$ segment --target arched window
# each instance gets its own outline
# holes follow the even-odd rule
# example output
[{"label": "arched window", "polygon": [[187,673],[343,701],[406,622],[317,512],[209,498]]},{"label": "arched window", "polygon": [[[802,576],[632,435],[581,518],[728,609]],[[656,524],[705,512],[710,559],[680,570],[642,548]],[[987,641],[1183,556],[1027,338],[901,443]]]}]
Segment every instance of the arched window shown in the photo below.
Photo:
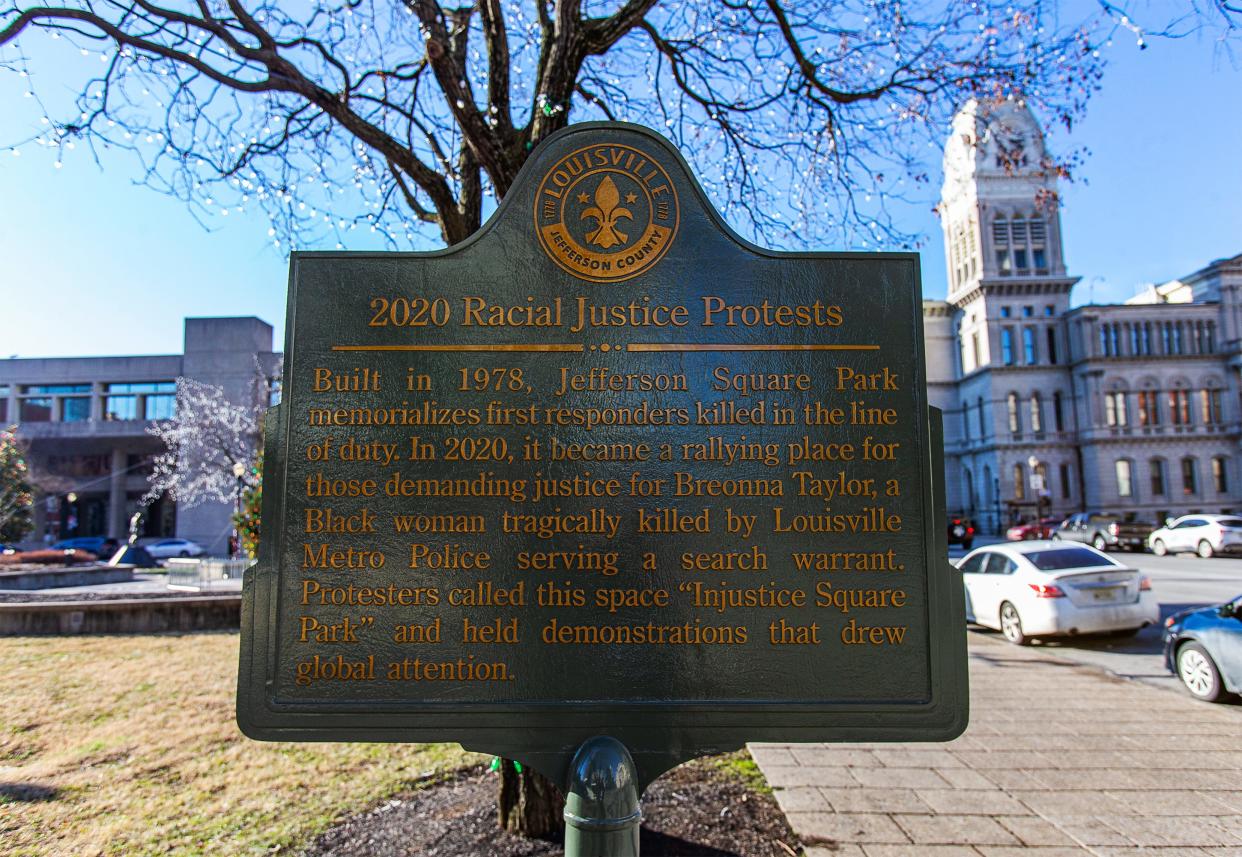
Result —
[{"label": "arched window", "polygon": [[1055,430],[1059,432],[1064,431],[1063,406],[1061,391],[1054,391],[1053,396],[1053,408],[1054,426]]},{"label": "arched window", "polygon": [[1190,425],[1191,420],[1189,398],[1189,392],[1185,387],[1185,381],[1172,381],[1172,387],[1167,394],[1169,417],[1171,424],[1178,426]]},{"label": "arched window", "polygon": [[1145,379],[1140,382],[1142,388],[1136,393],[1138,421],[1139,426],[1153,426],[1159,424],[1159,400],[1155,379]]},{"label": "arched window", "polygon": [[973,514],[976,505],[975,494],[972,471],[969,467],[965,467],[963,471],[964,477],[964,489],[967,509]]},{"label": "arched window", "polygon": [[987,438],[987,427],[985,410],[983,397],[979,396],[977,400],[977,409],[981,440]]},{"label": "arched window", "polygon": [[1188,456],[1181,459],[1182,483],[1182,491],[1184,495],[1192,495],[1198,493],[1197,478],[1197,459],[1192,456]]},{"label": "arched window", "polygon": [[1014,492],[1014,499],[1020,501],[1024,500],[1026,496],[1025,473],[1025,466],[1021,464],[1015,464],[1013,468]]},{"label": "arched window", "polygon": [[982,492],[984,499],[985,506],[990,506],[994,500],[995,481],[990,466],[985,464],[983,471],[983,481]]},{"label": "arched window", "polygon": [[1222,402],[1222,396],[1218,381],[1214,379],[1209,379],[1200,391],[1200,408],[1201,422],[1205,425],[1219,425],[1223,423]]},{"label": "arched window", "polygon": [[1032,432],[1039,434],[1043,432],[1042,415],[1042,404],[1039,392],[1033,392],[1029,400],[1030,410],[1030,422]]},{"label": "arched window", "polygon": [[970,441],[970,414],[968,406],[963,406],[962,413],[962,424],[963,442],[968,444]]},{"label": "arched window", "polygon": [[1128,425],[1127,393],[1123,390],[1113,390],[1105,393],[1104,399],[1106,424],[1111,427],[1124,427]]},{"label": "arched window", "polygon": [[1151,488],[1151,492],[1153,496],[1164,496],[1166,492],[1166,464],[1163,458],[1156,457],[1149,460]]},{"label": "arched window", "polygon": [[1228,493],[1228,459],[1223,456],[1212,457],[1211,463],[1214,489],[1219,494],[1224,494]]},{"label": "arched window", "polygon": [[1007,409],[1009,430],[1011,434],[1018,435],[1021,431],[1021,423],[1018,400],[1018,395],[1014,392],[1010,392],[1007,397]]},{"label": "arched window", "polygon": [[1134,496],[1132,476],[1132,464],[1130,460],[1126,459],[1118,459],[1115,463],[1115,472],[1118,496],[1124,498],[1129,498]]}]

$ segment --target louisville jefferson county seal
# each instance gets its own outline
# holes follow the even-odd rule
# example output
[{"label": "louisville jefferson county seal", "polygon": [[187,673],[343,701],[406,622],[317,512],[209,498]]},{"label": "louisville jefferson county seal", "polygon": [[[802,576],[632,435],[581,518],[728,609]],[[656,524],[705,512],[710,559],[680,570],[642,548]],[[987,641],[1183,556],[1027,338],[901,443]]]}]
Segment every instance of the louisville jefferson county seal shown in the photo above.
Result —
[{"label": "louisville jefferson county seal", "polygon": [[560,159],[542,178],[535,199],[535,226],[542,248],[561,268],[586,281],[617,282],[632,278],[655,264],[671,246],[677,231],[679,212],[676,190],[666,170],[653,155],[629,145],[597,145],[577,150]]}]

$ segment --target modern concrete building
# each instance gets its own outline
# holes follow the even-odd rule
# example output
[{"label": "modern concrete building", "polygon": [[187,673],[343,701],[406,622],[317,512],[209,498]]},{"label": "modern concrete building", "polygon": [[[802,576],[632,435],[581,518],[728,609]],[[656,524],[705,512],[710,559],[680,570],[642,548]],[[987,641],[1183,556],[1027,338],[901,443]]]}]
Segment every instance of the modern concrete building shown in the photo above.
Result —
[{"label": "modern concrete building", "polygon": [[[265,404],[279,373],[280,355],[272,351],[272,327],[258,318],[186,318],[183,354],[150,356],[16,359],[0,360],[0,425],[17,424],[17,436],[28,444],[30,469],[37,479],[33,541],[95,535],[125,538],[129,519],[147,491],[152,457],[163,449],[160,441],[146,431],[155,421],[173,416],[177,378],[184,377],[220,387],[231,402]],[[231,503],[211,502],[180,508],[171,498],[161,497],[147,507],[144,536],[176,535],[201,542],[211,553],[225,555],[231,530]]]},{"label": "modern concrete building", "polygon": [[957,116],[945,152],[941,210],[949,275],[948,300],[924,302],[930,402],[945,412],[947,508],[974,518],[985,531],[995,532],[1016,520],[1100,510],[1154,522],[1179,513],[1242,511],[1242,476],[1237,463],[1242,426],[1239,374],[1242,369],[1242,256],[1219,260],[1172,283],[1150,287],[1125,304],[1070,307],[1070,294],[1078,279],[1068,273],[1062,250],[1062,225],[1056,205],[1056,175],[1047,165],[1041,129],[1022,102],[995,103],[970,102]]}]

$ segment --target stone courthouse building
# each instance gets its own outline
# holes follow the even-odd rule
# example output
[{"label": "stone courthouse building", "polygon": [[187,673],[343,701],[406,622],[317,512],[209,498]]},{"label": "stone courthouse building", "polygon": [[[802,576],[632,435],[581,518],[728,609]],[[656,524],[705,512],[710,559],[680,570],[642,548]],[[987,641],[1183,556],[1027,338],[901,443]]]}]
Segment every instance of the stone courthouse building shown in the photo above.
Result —
[{"label": "stone courthouse building", "polygon": [[944,156],[944,181],[940,206],[948,270],[948,300],[923,303],[930,403],[943,410],[948,511],[971,516],[985,532],[995,532],[1016,520],[1100,510],[1154,523],[1181,513],[1242,511],[1242,470],[1238,469],[1242,429],[1242,255],[1213,262],[1204,269],[1148,290],[1123,304],[1070,307],[1071,292],[1079,278],[1071,274],[1063,254],[1062,226],[1056,207],[1056,175],[1047,168],[1042,133],[1031,112],[1019,102],[970,103],[956,116]]}]

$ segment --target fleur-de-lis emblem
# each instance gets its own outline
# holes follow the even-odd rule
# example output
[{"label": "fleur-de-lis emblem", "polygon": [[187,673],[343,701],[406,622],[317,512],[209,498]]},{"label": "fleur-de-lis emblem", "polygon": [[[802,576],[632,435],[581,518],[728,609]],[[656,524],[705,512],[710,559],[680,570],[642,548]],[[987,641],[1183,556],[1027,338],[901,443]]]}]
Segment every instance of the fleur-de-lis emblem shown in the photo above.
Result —
[{"label": "fleur-de-lis emblem", "polygon": [[633,215],[628,209],[619,206],[620,196],[618,189],[610,176],[605,176],[595,190],[594,199],[595,204],[582,212],[579,219],[594,218],[598,227],[586,236],[587,241],[606,249],[629,240],[628,236],[617,228],[618,222],[622,217],[633,221]]}]

